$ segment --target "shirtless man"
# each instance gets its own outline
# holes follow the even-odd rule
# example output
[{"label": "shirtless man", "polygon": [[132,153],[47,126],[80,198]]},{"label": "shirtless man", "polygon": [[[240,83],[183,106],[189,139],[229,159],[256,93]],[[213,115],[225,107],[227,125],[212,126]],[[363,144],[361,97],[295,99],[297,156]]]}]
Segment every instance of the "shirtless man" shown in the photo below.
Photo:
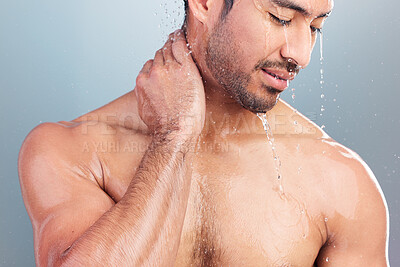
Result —
[{"label": "shirtless man", "polygon": [[[379,185],[367,165],[353,152],[328,137],[321,129],[281,100],[279,96],[300,69],[308,65],[317,34],[334,4],[329,0],[188,0],[188,16],[183,30],[171,34],[164,47],[156,52],[154,59],[147,62],[138,76],[134,90],[110,103],[70,122],[44,123],[35,128],[27,137],[21,149],[19,161],[20,180],[25,204],[33,225],[36,262],[38,266],[268,266],[387,266],[387,207]],[[262,123],[255,113],[265,113],[275,137],[273,147],[268,143]]]}]

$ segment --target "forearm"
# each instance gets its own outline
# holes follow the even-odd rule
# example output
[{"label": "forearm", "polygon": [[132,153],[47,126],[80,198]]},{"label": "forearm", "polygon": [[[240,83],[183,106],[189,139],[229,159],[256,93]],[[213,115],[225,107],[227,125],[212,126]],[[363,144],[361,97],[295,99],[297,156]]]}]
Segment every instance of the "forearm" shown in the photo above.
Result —
[{"label": "forearm", "polygon": [[179,244],[187,203],[191,180],[189,166],[191,157],[188,153],[190,146],[189,142],[183,143],[174,138],[169,140],[160,138],[154,138],[147,151],[124,197],[80,237],[62,257],[60,263],[68,265],[112,265],[116,266],[123,265],[137,266],[142,265],[152,266],[173,265]]}]

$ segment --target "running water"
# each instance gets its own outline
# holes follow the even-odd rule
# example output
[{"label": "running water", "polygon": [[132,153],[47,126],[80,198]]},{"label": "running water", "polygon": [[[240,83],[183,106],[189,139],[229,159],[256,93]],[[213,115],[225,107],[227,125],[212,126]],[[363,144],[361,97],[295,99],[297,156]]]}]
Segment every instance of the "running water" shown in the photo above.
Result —
[{"label": "running water", "polygon": [[[321,99],[322,103],[321,104],[320,114],[321,120],[325,109],[324,102],[326,102],[324,91],[324,71],[323,64],[324,60],[323,55],[323,33],[321,32],[319,32],[320,46],[320,63],[321,67],[320,72],[320,77],[321,95]],[[324,124],[320,127],[325,128]]]},{"label": "running water", "polygon": [[279,185],[279,190],[280,196],[284,196],[284,192],[282,184],[281,167],[281,162],[276,150],[275,142],[270,125],[269,124],[265,113],[258,113],[257,115],[260,119],[262,122],[265,131],[267,136],[268,141],[271,146],[274,161],[275,169],[277,173],[277,177]]},{"label": "running water", "polygon": [[[283,197],[284,193],[282,183],[282,178],[280,170],[281,164],[280,158],[277,154],[273,135],[265,113],[258,113],[257,116],[261,119],[262,123],[267,136],[268,141],[271,146],[272,151],[274,160],[274,165],[277,173],[277,177],[279,184],[278,190],[281,197]],[[267,54],[269,53],[268,48],[268,42],[271,24],[267,22],[271,21],[270,20],[264,7],[262,1],[258,0],[253,0],[255,7],[263,14],[264,18],[264,24],[266,32],[265,35],[265,53]],[[283,27],[285,36],[286,40],[287,38],[286,27]],[[295,97],[294,94],[294,88],[293,91],[293,101]],[[289,49],[289,47],[286,48]]]}]

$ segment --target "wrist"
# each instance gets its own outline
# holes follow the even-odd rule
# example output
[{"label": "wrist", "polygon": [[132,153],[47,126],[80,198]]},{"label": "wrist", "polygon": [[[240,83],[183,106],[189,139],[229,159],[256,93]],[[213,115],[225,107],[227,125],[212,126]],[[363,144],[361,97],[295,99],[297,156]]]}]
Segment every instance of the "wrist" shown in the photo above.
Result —
[{"label": "wrist", "polygon": [[192,148],[194,148],[197,139],[199,135],[195,134],[189,134],[185,132],[184,132],[176,130],[172,131],[169,131],[157,132],[153,134],[153,138],[152,143],[157,146],[161,145],[167,147],[172,150],[169,152],[173,152],[173,151],[186,153]]}]

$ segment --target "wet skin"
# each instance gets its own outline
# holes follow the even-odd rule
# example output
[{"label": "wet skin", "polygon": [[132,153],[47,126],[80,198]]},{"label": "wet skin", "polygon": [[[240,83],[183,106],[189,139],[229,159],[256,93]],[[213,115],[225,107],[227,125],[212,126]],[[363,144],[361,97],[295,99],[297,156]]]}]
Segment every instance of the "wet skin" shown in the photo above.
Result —
[{"label": "wet skin", "polygon": [[[207,143],[221,143],[210,147],[205,146],[195,153],[190,191],[176,262],[177,266],[199,266],[201,262],[206,266],[234,265],[265,266],[312,266],[317,258],[318,265],[346,266],[350,262],[357,264],[373,260],[377,264],[369,266],[385,266],[385,209],[373,176],[355,154],[324,135],[322,131],[283,102],[270,111],[269,118],[277,118],[275,137],[277,150],[282,162],[283,189],[285,194],[282,198],[276,188],[278,184],[270,147],[267,142],[261,123],[255,115],[255,128],[250,129],[252,121],[231,119],[230,127],[239,129],[226,132],[223,137],[214,135],[214,126],[201,140]],[[24,181],[23,185],[26,202],[35,230],[35,250],[59,253],[67,248],[79,237],[106,211],[120,201],[127,189],[151,138],[142,132],[141,124],[129,125],[127,118],[139,122],[139,118],[134,110],[136,102],[134,94],[130,93],[96,111],[70,122],[63,122],[56,124],[43,124],[32,133],[30,138],[49,138],[56,152],[54,161],[64,169],[59,177],[33,177]],[[46,225],[46,220],[55,222],[43,232],[37,228]],[[40,161],[37,168],[49,168],[48,163]],[[226,126],[210,121],[218,129]],[[50,244],[43,239],[53,240]],[[294,127],[294,119],[299,124]],[[117,125],[123,122],[126,126]]]},{"label": "wet skin", "polygon": [[[122,266],[143,265],[190,266],[386,266],[387,210],[381,190],[368,166],[353,152],[331,139],[318,127],[280,99],[267,114],[275,139],[276,148],[282,163],[281,169],[283,193],[280,193],[274,159],[261,122],[254,113],[242,107],[219,87],[201,54],[201,46],[193,46],[193,53],[205,83],[204,90],[199,84],[193,64],[178,55],[178,40],[145,65],[135,90],[100,108],[69,122],[49,123],[41,124],[29,134],[21,150],[19,168],[22,194],[33,225],[37,265],[99,265]],[[173,102],[181,90],[167,84],[185,76],[169,67],[168,77],[161,75],[154,77],[162,66],[171,66],[167,59],[173,54],[185,72],[191,73],[191,81],[185,84],[188,95],[184,95],[191,105]],[[195,116],[182,128],[177,121],[172,128],[155,115],[157,106],[171,118],[175,108],[179,108],[179,114]],[[276,96],[260,90],[263,79],[259,73],[252,73],[252,82],[248,90],[272,103],[276,102]],[[306,52],[291,55],[302,67],[308,64],[312,44]],[[189,28],[188,41],[193,45],[202,33]],[[240,68],[248,72],[257,60],[242,61]],[[197,8],[190,19],[202,20],[201,9]],[[168,93],[164,99],[155,93],[160,87]],[[209,15],[210,19],[201,23],[214,25],[217,16]],[[269,59],[275,60],[275,50],[271,46]],[[203,106],[197,94],[205,91]],[[280,46],[281,54],[289,53],[286,46]],[[159,138],[155,131],[162,132],[166,129],[168,133]],[[256,54],[265,48],[256,48],[252,51]],[[296,53],[297,46],[293,46],[290,53]],[[232,16],[240,9],[233,7]],[[327,10],[322,8],[317,14]]]}]

